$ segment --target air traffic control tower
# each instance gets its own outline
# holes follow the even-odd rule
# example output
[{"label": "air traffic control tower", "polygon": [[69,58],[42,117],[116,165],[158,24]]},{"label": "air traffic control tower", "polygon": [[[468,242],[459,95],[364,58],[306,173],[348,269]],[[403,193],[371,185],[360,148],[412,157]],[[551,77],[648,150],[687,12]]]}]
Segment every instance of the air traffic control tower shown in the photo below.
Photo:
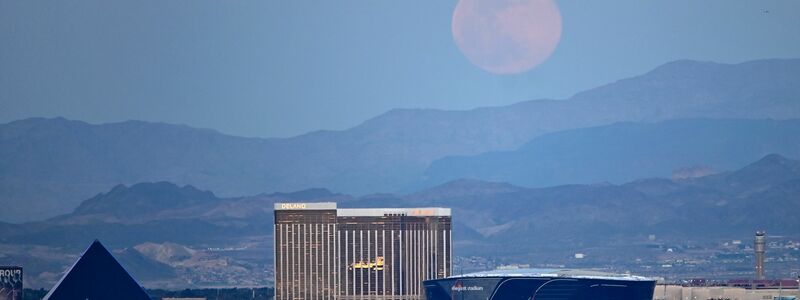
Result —
[{"label": "air traffic control tower", "polygon": [[765,231],[757,231],[755,235],[754,245],[755,259],[756,259],[755,266],[756,279],[761,280],[765,278],[764,266],[766,242]]}]

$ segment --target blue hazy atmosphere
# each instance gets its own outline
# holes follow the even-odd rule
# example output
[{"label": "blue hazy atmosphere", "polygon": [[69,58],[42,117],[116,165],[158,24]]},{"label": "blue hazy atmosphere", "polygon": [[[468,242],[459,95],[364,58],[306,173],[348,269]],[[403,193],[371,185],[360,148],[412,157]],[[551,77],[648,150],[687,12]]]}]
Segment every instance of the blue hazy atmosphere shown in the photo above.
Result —
[{"label": "blue hazy atmosphere", "polygon": [[[204,289],[209,299],[263,299],[266,295],[282,296],[289,285],[342,298],[356,298],[356,288],[377,298],[379,279],[400,292],[422,287],[421,280],[500,268],[582,269],[655,278],[680,285],[695,277],[716,290],[763,278],[787,292],[800,276],[800,66],[800,0],[622,0],[264,1],[116,1],[0,1],[0,266],[23,266],[25,288],[53,290],[69,269],[95,239],[153,297]],[[754,269],[753,232],[765,230],[766,259]],[[327,270],[288,276],[287,269],[309,270],[327,260]],[[444,232],[433,231],[434,243],[419,225],[437,223]],[[332,288],[315,288],[322,275],[332,275]],[[237,287],[237,297],[221,295],[219,287]],[[394,255],[394,245],[417,252]]]},{"label": "blue hazy atmosphere", "polygon": [[394,108],[466,109],[503,105],[539,98],[563,99],[586,89],[643,73],[666,62],[682,59],[735,63],[756,59],[800,57],[800,1],[645,1],[557,1],[563,20],[561,39],[551,57],[535,69],[515,75],[493,75],[471,64],[454,44],[450,26],[456,1],[263,1],[243,2],[187,1],[0,1],[0,123],[31,117],[62,117],[96,123],[136,120],[184,124],[241,136],[284,137],[321,129],[346,129]]}]

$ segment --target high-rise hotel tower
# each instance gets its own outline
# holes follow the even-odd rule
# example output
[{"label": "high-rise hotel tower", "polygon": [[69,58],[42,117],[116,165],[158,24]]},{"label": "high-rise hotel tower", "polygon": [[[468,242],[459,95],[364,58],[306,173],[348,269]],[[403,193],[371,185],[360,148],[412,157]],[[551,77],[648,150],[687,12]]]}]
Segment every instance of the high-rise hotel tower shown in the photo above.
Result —
[{"label": "high-rise hotel tower", "polygon": [[449,208],[390,208],[338,209],[335,202],[321,203],[276,203],[274,231],[275,300],[312,299],[422,299],[424,292],[423,280],[444,278],[452,274],[452,260],[451,212]]}]

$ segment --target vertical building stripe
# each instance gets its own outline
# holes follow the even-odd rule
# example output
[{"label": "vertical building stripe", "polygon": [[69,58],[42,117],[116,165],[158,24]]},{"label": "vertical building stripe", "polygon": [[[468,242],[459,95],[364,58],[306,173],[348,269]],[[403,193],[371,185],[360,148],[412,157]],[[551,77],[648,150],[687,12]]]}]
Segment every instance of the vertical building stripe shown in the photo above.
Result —
[{"label": "vertical building stripe", "polygon": [[349,264],[345,261],[347,261],[348,254],[349,252],[347,246],[348,248],[349,240],[349,235],[348,231],[344,230],[345,235],[344,252],[345,252],[344,259],[343,264],[344,262],[343,268],[344,272],[343,273],[343,277],[345,281],[344,284],[345,296],[346,296],[350,295],[348,275],[347,268],[349,268]]}]

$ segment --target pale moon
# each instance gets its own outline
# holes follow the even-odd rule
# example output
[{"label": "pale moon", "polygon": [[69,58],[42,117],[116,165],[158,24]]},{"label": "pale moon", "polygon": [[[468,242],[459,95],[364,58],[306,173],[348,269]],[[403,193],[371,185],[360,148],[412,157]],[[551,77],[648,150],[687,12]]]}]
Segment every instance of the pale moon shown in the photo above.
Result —
[{"label": "pale moon", "polygon": [[562,27],[561,15],[556,4],[551,0],[460,0],[454,11],[452,21],[452,32],[456,45],[471,63],[489,72],[497,74],[516,74],[530,70],[545,61],[554,51],[561,37]]}]

